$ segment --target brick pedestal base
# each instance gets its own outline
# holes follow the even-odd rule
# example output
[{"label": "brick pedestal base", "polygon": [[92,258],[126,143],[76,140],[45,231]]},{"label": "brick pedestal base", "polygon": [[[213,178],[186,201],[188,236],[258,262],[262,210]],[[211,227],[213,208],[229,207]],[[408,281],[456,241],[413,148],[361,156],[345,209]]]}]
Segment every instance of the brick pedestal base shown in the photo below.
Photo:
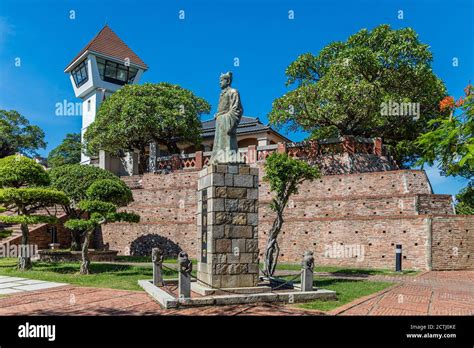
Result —
[{"label": "brick pedestal base", "polygon": [[197,217],[198,233],[198,269],[197,276],[201,284],[222,288],[250,287],[258,285],[258,261],[258,169],[245,164],[226,164],[224,165],[212,165],[202,170],[199,175],[198,188],[198,213]]}]

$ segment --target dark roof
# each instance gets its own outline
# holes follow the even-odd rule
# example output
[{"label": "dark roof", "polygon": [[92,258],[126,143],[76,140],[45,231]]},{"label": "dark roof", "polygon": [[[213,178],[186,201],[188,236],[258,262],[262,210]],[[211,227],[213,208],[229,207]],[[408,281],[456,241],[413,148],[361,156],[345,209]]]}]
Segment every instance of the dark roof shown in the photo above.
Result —
[{"label": "dark roof", "polygon": [[85,51],[90,51],[114,58],[123,61],[127,58],[129,58],[130,62],[147,70],[148,66],[115,34],[108,25],[105,25],[93,39],[84,47],[68,65],[66,69],[70,67]]},{"label": "dark roof", "polygon": [[[277,134],[288,141],[288,139],[274,130],[269,126],[264,124],[257,118],[245,116],[242,116],[241,120],[237,129],[237,134],[258,133],[264,131],[271,131]],[[202,121],[202,138],[209,138],[214,137],[215,129],[215,119],[206,121]]]}]

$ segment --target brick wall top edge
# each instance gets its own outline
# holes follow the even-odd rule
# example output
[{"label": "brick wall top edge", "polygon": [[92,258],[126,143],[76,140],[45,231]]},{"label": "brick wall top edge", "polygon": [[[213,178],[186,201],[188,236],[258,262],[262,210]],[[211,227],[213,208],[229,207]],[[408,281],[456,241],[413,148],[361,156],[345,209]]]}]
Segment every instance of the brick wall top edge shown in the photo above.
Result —
[{"label": "brick wall top edge", "polygon": [[[415,169],[399,169],[401,170],[380,171],[368,172],[350,173],[342,174],[324,175],[327,176],[336,177],[341,176],[372,175],[389,174],[387,175],[407,172],[410,173],[416,172],[417,173],[421,173],[425,174],[425,170]],[[155,176],[175,174],[185,175],[186,174],[196,174],[200,170],[190,169],[184,170],[177,170],[172,172],[168,174],[160,174],[146,173],[141,175],[125,176],[120,177],[125,180],[130,180],[141,179],[146,176]]]}]

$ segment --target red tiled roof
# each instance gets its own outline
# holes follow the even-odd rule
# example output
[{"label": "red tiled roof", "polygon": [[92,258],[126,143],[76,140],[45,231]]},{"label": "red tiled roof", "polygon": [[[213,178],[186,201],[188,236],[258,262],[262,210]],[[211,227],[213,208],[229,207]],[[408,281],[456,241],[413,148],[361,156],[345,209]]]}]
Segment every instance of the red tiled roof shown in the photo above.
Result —
[{"label": "red tiled roof", "polygon": [[66,69],[80,57],[85,51],[93,51],[108,56],[121,60],[129,58],[131,63],[135,64],[147,69],[148,67],[110,28],[107,24],[99,33],[84,47],[68,65]]}]

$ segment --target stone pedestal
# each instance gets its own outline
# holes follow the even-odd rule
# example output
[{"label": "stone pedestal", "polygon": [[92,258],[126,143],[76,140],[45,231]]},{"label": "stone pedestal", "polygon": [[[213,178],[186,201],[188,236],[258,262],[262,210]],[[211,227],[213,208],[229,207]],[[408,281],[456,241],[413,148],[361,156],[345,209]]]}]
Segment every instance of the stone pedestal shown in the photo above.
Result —
[{"label": "stone pedestal", "polygon": [[226,288],[252,287],[257,286],[259,272],[258,261],[258,169],[245,164],[222,164],[220,165],[212,165],[200,171],[198,185],[198,213],[197,217],[198,233],[198,282],[204,286],[209,285],[213,287]]}]

